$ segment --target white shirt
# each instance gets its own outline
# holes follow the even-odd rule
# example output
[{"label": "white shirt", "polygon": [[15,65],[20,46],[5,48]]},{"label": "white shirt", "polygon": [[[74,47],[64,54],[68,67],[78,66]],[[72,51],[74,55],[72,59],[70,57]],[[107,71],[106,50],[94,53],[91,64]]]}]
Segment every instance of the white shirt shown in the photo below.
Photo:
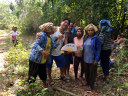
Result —
[{"label": "white shirt", "polygon": [[[52,54],[50,55],[57,56],[61,55],[61,48],[64,42],[65,38],[65,34],[63,34],[63,38],[60,40],[59,45],[56,49],[52,49]],[[60,36],[61,32],[60,34],[59,26],[58,29],[55,33],[50,36],[51,37],[53,41],[57,41],[59,36]]]},{"label": "white shirt", "polygon": [[16,40],[20,34],[16,31],[15,33],[13,30],[7,35],[13,36],[11,37],[16,36]]}]

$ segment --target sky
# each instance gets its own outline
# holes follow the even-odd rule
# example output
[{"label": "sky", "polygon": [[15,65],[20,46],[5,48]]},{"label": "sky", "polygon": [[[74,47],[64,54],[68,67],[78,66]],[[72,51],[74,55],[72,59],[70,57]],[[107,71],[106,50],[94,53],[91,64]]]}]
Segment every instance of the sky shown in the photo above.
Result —
[{"label": "sky", "polygon": [[15,0],[0,0],[0,3],[9,4],[12,2],[14,4],[16,4]]}]

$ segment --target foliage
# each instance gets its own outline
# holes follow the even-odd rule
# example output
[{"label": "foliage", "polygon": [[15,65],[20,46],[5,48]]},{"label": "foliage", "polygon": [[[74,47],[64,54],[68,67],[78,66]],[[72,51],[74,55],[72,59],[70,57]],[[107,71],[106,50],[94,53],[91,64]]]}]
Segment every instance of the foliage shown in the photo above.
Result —
[{"label": "foliage", "polygon": [[[37,78],[36,82],[29,85],[27,81],[28,75],[28,59],[30,51],[29,45],[29,42],[26,43],[24,42],[25,38],[23,38],[23,42],[20,38],[19,41],[20,41],[18,45],[15,47],[11,46],[11,44],[9,44],[10,46],[11,47],[6,55],[6,60],[8,60],[8,64],[5,67],[7,71],[4,73],[7,74],[6,79],[7,77],[6,83],[6,87],[9,88],[12,86],[19,86],[15,88],[15,95],[20,96],[52,96],[57,95],[64,96],[64,94],[63,92],[59,92],[54,90],[50,92],[45,89],[42,88],[42,81]],[[127,80],[127,76],[120,75],[120,74],[124,74],[128,72],[128,69],[127,56],[124,56],[128,54],[126,53],[127,49],[127,39],[126,41],[126,45],[123,50],[116,54],[115,59],[114,67],[110,69],[110,73],[109,80],[105,82],[102,81],[102,75],[101,77],[102,71],[101,67],[98,68],[98,75],[96,81],[96,90],[93,91],[89,93],[83,89],[85,88],[83,87],[81,87],[81,82],[85,82],[81,80],[77,80],[79,81],[70,80],[67,82],[66,83],[62,81],[58,80],[54,80],[54,82],[56,83],[55,87],[56,86],[62,87],[61,88],[74,93],[76,94],[80,94],[82,95],[83,93],[90,94],[88,95],[92,94],[92,96],[95,94],[99,95],[110,95],[119,96],[117,95],[125,96],[127,92],[127,85],[128,87]],[[59,76],[59,70],[54,68],[57,66],[53,66],[53,70],[52,74],[53,78],[57,78],[58,74]],[[73,68],[70,69],[72,79],[74,75],[72,74],[73,72]],[[15,81],[17,81],[18,80],[17,84]],[[4,79],[3,79],[4,81],[6,80]],[[29,39],[28,41],[30,41]]]},{"label": "foliage", "polygon": [[[25,24],[25,25],[22,29],[22,30],[25,29],[26,31],[26,33],[32,32],[33,29],[33,32],[37,31],[38,27],[38,26],[34,26],[33,28],[33,24],[34,24],[38,25],[35,21],[41,20],[38,24],[39,25],[41,21],[41,23],[50,22],[48,21],[54,22],[55,25],[59,25],[62,18],[63,18],[67,17],[71,19],[71,22],[77,22],[78,26],[86,27],[84,26],[88,25],[86,24],[93,23],[98,26],[99,21],[102,19],[107,19],[112,21],[112,25],[114,30],[114,32],[113,32],[115,36],[119,33],[119,30],[123,27],[124,29],[124,25],[123,24],[127,21],[123,19],[123,15],[125,14],[126,10],[124,12],[125,7],[127,4],[125,0],[121,0],[117,1],[113,0],[106,0],[108,1],[102,0],[89,0],[91,1],[85,0],[49,0],[43,1],[39,0],[35,1],[32,0],[28,1],[25,0],[23,4],[22,2],[19,7],[22,5],[24,6],[20,7],[24,10],[21,14],[24,14],[23,25]],[[43,14],[37,14],[43,17],[41,18],[43,19],[35,18],[34,19],[34,21],[33,20],[33,18],[29,17],[30,16],[37,17],[37,15],[35,14],[32,14],[32,13],[31,9],[25,7],[28,5],[28,7],[33,8],[33,12],[35,13],[36,9],[41,10]],[[30,14],[28,17],[28,15],[30,12]],[[35,8],[36,5],[37,9]]]},{"label": "foliage", "polygon": [[10,28],[14,25],[17,25],[18,21],[17,17],[13,14],[12,13],[10,9],[9,10],[9,5],[7,5],[0,3],[0,14],[1,12],[0,17],[0,29],[12,29]]},{"label": "foliage", "polygon": [[[128,5],[125,0],[106,0],[108,1],[102,0],[49,0],[16,0],[16,5],[10,4],[5,5],[0,3],[0,29],[8,28],[12,29],[10,28],[14,25],[17,25],[19,30],[24,34],[30,35],[35,32],[39,31],[39,25],[46,22],[53,22],[55,26],[56,25],[60,25],[60,22],[62,18],[67,17],[71,19],[71,22],[77,22],[78,26],[86,27],[85,26],[90,23],[93,23],[98,26],[99,21],[102,19],[107,19],[112,21],[112,26],[114,29],[114,36],[124,31],[121,29],[127,27],[127,23],[128,25],[127,17],[125,14],[127,8],[126,6]],[[8,81],[6,85],[6,87],[10,87],[14,85],[15,85],[14,80],[19,79],[18,86],[17,91],[16,89],[15,94],[18,96],[51,96],[55,95],[57,94],[53,91],[51,92],[47,92],[46,89],[42,89],[42,82],[39,80],[29,86],[27,82],[28,74],[27,75],[28,69],[28,61],[30,50],[32,44],[33,43],[29,40],[23,39],[19,39],[19,44],[15,47],[9,43],[10,50],[6,53],[6,59],[9,63],[4,67],[7,68]],[[112,75],[110,75],[110,80],[101,84],[101,76],[99,76],[97,81],[98,83],[97,85],[99,93],[97,94],[104,95],[111,95],[113,94],[118,95],[122,95],[120,94],[126,95],[128,83],[127,82],[127,76],[120,75],[120,74],[124,74],[128,72],[128,40],[126,40],[126,46],[116,54],[115,59],[115,67],[110,69],[110,73],[112,73]],[[77,81],[74,83],[75,82],[62,83],[64,82],[58,80],[54,81],[60,86],[70,91],[75,92],[78,94],[78,90],[74,89],[79,87],[81,82]],[[54,69],[52,73],[53,77],[57,78],[57,76],[59,72],[58,71]],[[99,73],[103,73],[100,67],[98,70]],[[125,30],[125,34],[127,34],[128,30]],[[65,95],[62,92],[61,96]],[[116,72],[119,75],[115,75]],[[84,92],[82,89],[81,93]]]},{"label": "foliage", "polygon": [[[17,72],[18,70],[19,74],[21,72],[22,73],[26,72],[27,69],[28,71],[28,59],[30,51],[26,50],[25,46],[24,48],[23,45],[19,42],[17,46],[15,47],[10,47],[10,48],[6,55],[7,58],[6,59],[8,60],[8,64],[5,66],[8,68],[12,71],[16,71]],[[18,67],[18,69],[15,68]]]},{"label": "foliage", "polygon": [[41,9],[36,6],[30,6],[26,9],[29,10],[26,16],[26,18],[25,16],[23,20],[20,20],[21,24],[20,22],[19,28],[21,29],[24,34],[31,34],[38,31],[36,30],[39,30],[39,25],[42,24],[41,19],[42,13]]},{"label": "foliage", "polygon": [[[22,33],[27,34],[34,33],[38,31],[39,31],[39,25],[46,22],[52,22],[56,25],[60,25],[60,21],[64,18],[66,17],[71,19],[71,22],[77,22],[78,26],[86,27],[84,26],[88,25],[86,24],[93,23],[98,26],[99,21],[102,19],[106,19],[111,20],[112,26],[114,30],[113,34],[114,34],[115,38],[119,33],[124,32],[124,28],[126,30],[128,21],[127,20],[127,7],[128,3],[127,0],[106,0],[108,1],[102,0],[89,0],[91,1],[85,0],[16,0],[16,5],[15,5],[12,3],[6,5],[2,4],[0,4],[2,10],[0,10],[2,14],[0,16],[1,20],[0,21],[2,25],[1,24],[1,28],[7,28],[6,26],[13,22],[14,25],[18,25],[19,28]],[[126,31],[125,31],[126,34],[128,32]]]}]

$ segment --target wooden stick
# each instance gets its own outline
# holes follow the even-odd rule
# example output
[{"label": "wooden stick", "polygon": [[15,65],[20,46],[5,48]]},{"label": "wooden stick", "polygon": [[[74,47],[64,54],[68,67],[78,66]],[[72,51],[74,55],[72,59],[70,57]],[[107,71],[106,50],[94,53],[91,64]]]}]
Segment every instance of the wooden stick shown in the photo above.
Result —
[{"label": "wooden stick", "polygon": [[53,87],[53,89],[64,92],[65,93],[69,94],[73,96],[77,96],[77,95],[71,92],[65,90],[59,87]]},{"label": "wooden stick", "polygon": [[110,73],[113,75],[128,75],[128,73]]}]

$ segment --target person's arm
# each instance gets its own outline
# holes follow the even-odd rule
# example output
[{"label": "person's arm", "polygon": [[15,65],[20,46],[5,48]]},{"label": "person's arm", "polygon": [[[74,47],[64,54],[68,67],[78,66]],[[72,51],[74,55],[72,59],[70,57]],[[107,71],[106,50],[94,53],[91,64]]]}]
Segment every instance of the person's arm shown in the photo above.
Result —
[{"label": "person's arm", "polygon": [[66,32],[65,34],[65,38],[64,45],[68,44],[68,36]]},{"label": "person's arm", "polygon": [[17,34],[18,37],[20,35],[18,31]]},{"label": "person's arm", "polygon": [[41,43],[44,43],[45,41],[45,37],[46,39],[45,35],[40,33],[40,37],[41,38],[37,39],[36,40],[33,47],[35,47],[37,51],[41,51],[42,50],[43,51],[45,49],[41,47]]},{"label": "person's arm", "polygon": [[54,49],[58,46],[60,41],[63,37],[63,35],[61,33],[59,37],[57,40],[58,41],[53,41],[51,37],[51,39],[52,45],[53,50]]},{"label": "person's arm", "polygon": [[100,33],[99,38],[100,36],[101,43],[101,47],[104,43],[104,35],[105,37],[104,33]]},{"label": "person's arm", "polygon": [[60,40],[64,37],[62,36],[64,35],[60,34],[56,42],[58,42],[59,44]]},{"label": "person's arm", "polygon": [[7,34],[10,36],[12,36],[12,31],[9,33]]},{"label": "person's arm", "polygon": [[44,48],[45,50],[45,47],[41,47],[41,44],[45,42],[46,42],[45,39],[46,38],[44,34],[42,34],[42,36],[40,32],[41,37],[38,39],[37,38],[33,47],[35,47],[36,50],[42,53],[42,54],[46,59],[49,55],[49,53],[45,52]]},{"label": "person's arm", "polygon": [[[76,37],[73,38],[73,44],[75,44],[75,40],[74,40]],[[75,56],[75,52],[72,52],[73,56]]]},{"label": "person's arm", "polygon": [[121,44],[123,42],[123,38],[120,38],[119,42],[117,42],[117,44]]},{"label": "person's arm", "polygon": [[95,59],[94,64],[97,65],[99,60],[100,60],[101,47],[101,41],[99,37],[97,37],[95,41],[96,54],[96,55]]},{"label": "person's arm", "polygon": [[36,39],[40,39],[41,35],[41,32],[38,32],[36,35]]}]

